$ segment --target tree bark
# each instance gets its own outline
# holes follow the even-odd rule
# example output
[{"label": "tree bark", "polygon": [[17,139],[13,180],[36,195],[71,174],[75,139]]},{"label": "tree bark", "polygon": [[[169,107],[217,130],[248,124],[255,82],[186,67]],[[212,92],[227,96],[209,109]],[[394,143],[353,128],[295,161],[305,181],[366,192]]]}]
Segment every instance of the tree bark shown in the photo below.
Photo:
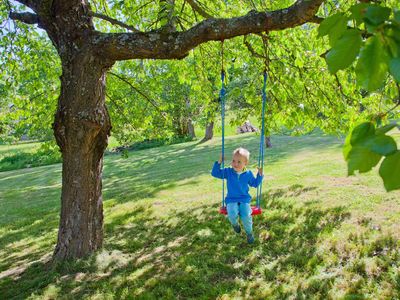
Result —
[{"label": "tree bark", "polygon": [[266,148],[272,148],[272,146],[271,137],[269,136],[265,136],[265,144]]},{"label": "tree bark", "polygon": [[205,135],[202,141],[203,142],[207,141],[212,139],[213,135],[214,121],[209,122],[206,126]]},{"label": "tree bark", "polygon": [[192,119],[190,117],[187,122],[188,134],[189,137],[193,139],[196,137],[195,130]]},{"label": "tree bark", "polygon": [[100,60],[88,53],[75,58],[73,62],[63,65],[63,73],[61,77],[61,90],[54,125],[54,133],[63,156],[62,181],[61,210],[58,239],[53,258],[62,260],[67,258],[82,257],[101,247],[103,240],[103,222],[102,179],[103,155],[111,128],[110,120],[105,104],[105,74],[109,66],[105,66]]},{"label": "tree bark", "polygon": [[187,115],[187,133],[189,137],[193,139],[196,137],[195,133],[194,124],[193,126],[191,107],[191,102],[189,98],[186,98],[185,102],[186,106],[186,111],[185,115]]}]

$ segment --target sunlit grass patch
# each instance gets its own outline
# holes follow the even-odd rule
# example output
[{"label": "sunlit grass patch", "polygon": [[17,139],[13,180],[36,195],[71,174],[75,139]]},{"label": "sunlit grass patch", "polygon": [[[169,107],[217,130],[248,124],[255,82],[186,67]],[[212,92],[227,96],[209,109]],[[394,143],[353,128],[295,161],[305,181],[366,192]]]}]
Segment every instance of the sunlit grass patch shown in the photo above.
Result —
[{"label": "sunlit grass patch", "polygon": [[[386,193],[376,172],[348,177],[341,151],[342,141],[331,137],[319,136],[294,137],[278,136],[272,138],[273,148],[266,150],[265,180],[263,186],[262,215],[254,218],[254,228],[257,239],[253,246],[248,245],[244,235],[236,235],[224,216],[217,214],[221,201],[221,182],[209,176],[213,161],[219,158],[220,140],[216,139],[203,144],[193,142],[131,152],[126,159],[118,155],[106,155],[103,178],[104,204],[104,248],[89,257],[54,267],[42,258],[50,257],[56,241],[60,202],[61,166],[57,165],[0,173],[0,294],[9,299],[217,299],[341,299],[352,298],[399,299],[400,281],[399,233],[400,192]],[[254,171],[257,158],[258,136],[248,135],[227,138],[227,156],[238,146],[248,147],[251,152],[250,168]]]}]

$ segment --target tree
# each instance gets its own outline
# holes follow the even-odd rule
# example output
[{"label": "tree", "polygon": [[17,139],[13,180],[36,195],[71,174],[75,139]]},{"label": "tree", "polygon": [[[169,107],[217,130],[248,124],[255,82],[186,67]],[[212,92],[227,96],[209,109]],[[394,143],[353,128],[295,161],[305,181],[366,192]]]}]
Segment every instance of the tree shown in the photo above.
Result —
[{"label": "tree", "polygon": [[285,29],[303,24],[314,16],[323,0],[299,0],[288,8],[267,12],[252,11],[243,16],[231,18],[213,18],[202,9],[196,1],[186,1],[197,14],[207,18],[185,30],[178,31],[175,27],[177,21],[175,7],[179,4],[172,1],[160,1],[157,23],[162,25],[154,30],[144,31],[130,27],[132,31],[127,33],[104,33],[96,30],[93,21],[93,17],[103,17],[93,12],[88,1],[60,1],[19,0],[18,2],[28,7],[31,11],[9,13],[11,18],[29,24],[36,24],[45,31],[59,55],[62,68],[61,87],[54,124],[54,135],[62,153],[63,160],[62,177],[61,216],[57,244],[53,258],[60,259],[81,257],[101,247],[103,239],[102,175],[103,155],[111,128],[111,124],[105,103],[105,83],[106,73],[117,60],[138,59],[183,59],[190,50],[203,43],[213,40],[218,41],[246,34]]},{"label": "tree", "polygon": [[2,49],[0,56],[0,99],[1,99],[0,106],[8,114],[0,115],[0,122],[7,124],[7,128],[2,135],[10,137],[11,133],[14,138],[19,138],[25,134],[32,138],[45,139],[54,135],[50,127],[42,124],[50,124],[53,120],[53,115],[48,111],[55,111],[57,92],[59,89],[59,76],[61,71],[61,67],[55,50],[51,43],[43,32],[33,31],[28,35],[27,31],[29,27],[23,26],[18,26],[8,35],[3,36],[7,38],[0,39],[0,49]]},{"label": "tree", "polygon": [[157,139],[171,137],[186,137],[190,135],[189,130],[193,128],[191,121],[197,117],[197,107],[202,101],[190,101],[194,96],[195,84],[189,85],[194,73],[187,67],[188,63],[181,61],[176,62],[166,61],[162,62],[158,61],[125,61],[108,73],[107,84],[107,96],[109,112],[113,121],[113,133],[120,142],[127,143],[149,139]]}]

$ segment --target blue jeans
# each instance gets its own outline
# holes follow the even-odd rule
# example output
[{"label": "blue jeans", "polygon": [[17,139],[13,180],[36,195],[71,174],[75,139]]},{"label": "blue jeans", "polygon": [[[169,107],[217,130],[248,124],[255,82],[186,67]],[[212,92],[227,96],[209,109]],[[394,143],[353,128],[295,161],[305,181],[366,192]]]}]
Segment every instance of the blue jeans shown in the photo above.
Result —
[{"label": "blue jeans", "polygon": [[252,214],[251,216],[252,211],[251,207],[249,203],[227,203],[227,210],[228,218],[230,222],[233,226],[237,226],[238,224],[238,216],[240,216],[244,229],[247,235],[252,233]]}]

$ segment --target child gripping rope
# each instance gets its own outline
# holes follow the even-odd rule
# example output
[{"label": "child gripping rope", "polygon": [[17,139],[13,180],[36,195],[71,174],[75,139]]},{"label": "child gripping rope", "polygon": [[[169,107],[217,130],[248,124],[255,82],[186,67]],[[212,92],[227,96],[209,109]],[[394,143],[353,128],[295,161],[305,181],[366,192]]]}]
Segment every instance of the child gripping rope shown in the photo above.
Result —
[{"label": "child gripping rope", "polygon": [[226,179],[228,192],[225,198],[225,202],[227,207],[227,212],[228,218],[233,227],[234,231],[237,233],[241,233],[241,228],[238,221],[239,216],[245,230],[248,244],[254,243],[254,237],[252,227],[252,210],[250,205],[251,197],[249,193],[249,186],[256,188],[256,187],[260,185],[263,179],[263,173],[262,168],[258,168],[257,176],[255,177],[251,171],[246,169],[249,159],[250,154],[248,150],[243,148],[239,148],[234,150],[231,163],[231,167],[222,169],[221,164],[223,159],[222,155],[219,160],[214,163],[211,174],[214,177],[221,179]]}]

